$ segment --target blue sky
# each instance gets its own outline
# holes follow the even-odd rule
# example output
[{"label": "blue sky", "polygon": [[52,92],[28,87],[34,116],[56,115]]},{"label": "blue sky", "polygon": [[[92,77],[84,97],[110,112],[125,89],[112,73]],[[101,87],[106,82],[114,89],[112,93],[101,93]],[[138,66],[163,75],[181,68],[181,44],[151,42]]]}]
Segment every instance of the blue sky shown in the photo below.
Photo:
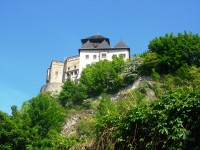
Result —
[{"label": "blue sky", "polygon": [[41,86],[45,84],[46,71],[52,60],[59,60],[63,62],[64,58],[78,54],[78,50],[81,46],[80,39],[88,37],[97,34],[110,38],[111,46],[114,46],[121,38],[131,49],[131,54],[140,54],[147,50],[149,41],[156,37],[172,32],[175,34],[186,31],[200,34],[200,0],[110,0],[75,0],[71,1],[67,0],[16,0],[1,0],[0,3],[0,110],[10,114],[10,107],[13,105],[21,106],[24,101],[30,99],[38,94]]}]

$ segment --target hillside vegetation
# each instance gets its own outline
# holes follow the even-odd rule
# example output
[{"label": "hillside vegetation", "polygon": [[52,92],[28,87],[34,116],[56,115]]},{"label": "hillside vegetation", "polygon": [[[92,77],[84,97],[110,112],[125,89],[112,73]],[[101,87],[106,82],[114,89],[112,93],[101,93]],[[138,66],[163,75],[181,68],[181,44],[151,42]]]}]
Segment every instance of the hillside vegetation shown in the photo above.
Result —
[{"label": "hillside vegetation", "polygon": [[[122,56],[114,56],[112,61],[103,60],[99,62],[87,66],[82,72],[79,84],[76,84],[68,79],[64,84],[61,92],[57,96],[50,93],[41,94],[24,103],[20,110],[16,106],[12,106],[12,116],[0,111],[0,149],[17,149],[26,149],[30,150],[37,149],[71,149],[112,150],[116,150],[171,149],[193,149],[200,149],[200,44],[200,38],[198,34],[184,32],[177,35],[169,34],[154,39],[149,43],[148,50],[142,54],[133,56],[130,60],[124,61]],[[129,85],[134,85],[129,90],[125,90]]]}]

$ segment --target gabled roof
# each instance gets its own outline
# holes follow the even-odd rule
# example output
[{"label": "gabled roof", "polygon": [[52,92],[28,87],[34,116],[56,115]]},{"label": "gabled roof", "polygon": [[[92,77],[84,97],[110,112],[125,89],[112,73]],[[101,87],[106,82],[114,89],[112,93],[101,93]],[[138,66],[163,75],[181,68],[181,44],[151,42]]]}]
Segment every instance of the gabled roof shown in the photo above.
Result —
[{"label": "gabled roof", "polygon": [[97,48],[110,48],[110,46],[105,40],[100,44],[99,44]]},{"label": "gabled roof", "polygon": [[91,41],[88,41],[82,45],[81,49],[93,49],[95,47],[89,42]]},{"label": "gabled roof", "polygon": [[89,42],[94,43],[95,42],[100,43],[105,40],[110,46],[110,43],[109,38],[104,37],[101,35],[93,35],[95,36],[91,36],[87,38],[83,39],[81,39],[81,43],[83,44],[87,42],[87,41],[91,41]]},{"label": "gabled roof", "polygon": [[116,48],[130,48],[121,40],[113,47]]}]

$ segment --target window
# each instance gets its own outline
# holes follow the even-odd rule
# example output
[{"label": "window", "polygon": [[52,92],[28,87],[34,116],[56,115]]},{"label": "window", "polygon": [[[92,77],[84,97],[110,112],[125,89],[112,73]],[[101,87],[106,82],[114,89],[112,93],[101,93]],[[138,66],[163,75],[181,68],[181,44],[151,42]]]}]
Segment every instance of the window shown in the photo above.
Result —
[{"label": "window", "polygon": [[74,74],[77,75],[77,71],[75,71]]},{"label": "window", "polygon": [[76,69],[76,66],[74,66],[74,69]]},{"label": "window", "polygon": [[95,55],[93,55],[93,59],[96,59],[97,56]]},{"label": "window", "polygon": [[56,70],[55,75],[58,75],[58,71],[57,72]]},{"label": "window", "polygon": [[89,55],[86,55],[86,59],[89,59]]},{"label": "window", "polygon": [[68,70],[70,70],[70,67],[68,67]]},{"label": "window", "polygon": [[102,53],[102,58],[106,58],[106,53]]},{"label": "window", "polygon": [[67,73],[67,77],[69,77],[69,75],[71,74]]}]

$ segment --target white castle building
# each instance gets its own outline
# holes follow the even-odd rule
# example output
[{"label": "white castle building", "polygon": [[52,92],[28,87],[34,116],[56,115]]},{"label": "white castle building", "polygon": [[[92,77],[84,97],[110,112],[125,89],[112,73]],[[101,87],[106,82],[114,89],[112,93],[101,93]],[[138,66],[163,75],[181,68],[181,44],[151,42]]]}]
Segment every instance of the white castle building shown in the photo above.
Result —
[{"label": "white castle building", "polygon": [[80,78],[82,70],[86,67],[86,65],[94,63],[99,61],[100,60],[106,59],[111,61],[113,56],[116,55],[118,56],[121,55],[125,58],[123,59],[129,59],[130,57],[130,49],[122,40],[117,43],[113,48],[111,48],[109,38],[106,38],[100,35],[95,35],[88,38],[82,39],[81,41],[82,47],[78,50],[80,55],[69,57],[63,62],[54,60],[51,63],[50,68],[47,69],[46,84],[41,88],[41,92],[52,91],[58,91],[58,93],[61,89],[61,87],[65,81],[65,80],[70,79],[74,81],[74,82],[78,82],[79,77]]}]

